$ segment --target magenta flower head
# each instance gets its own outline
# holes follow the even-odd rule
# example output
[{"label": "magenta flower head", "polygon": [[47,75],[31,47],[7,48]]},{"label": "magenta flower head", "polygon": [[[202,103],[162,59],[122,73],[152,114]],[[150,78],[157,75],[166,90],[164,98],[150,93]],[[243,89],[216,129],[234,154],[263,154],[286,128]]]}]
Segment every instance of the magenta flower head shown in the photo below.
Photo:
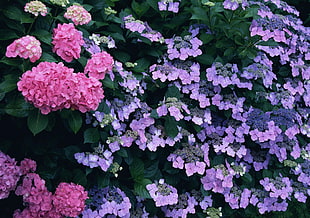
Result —
[{"label": "magenta flower head", "polygon": [[8,197],[10,193],[10,191],[15,190],[16,186],[21,174],[20,169],[16,164],[16,161],[7,155],[3,153],[0,150],[0,170],[1,168],[0,177],[0,200]]},{"label": "magenta flower head", "polygon": [[53,50],[57,55],[67,62],[71,62],[73,59],[77,59],[80,58],[81,46],[84,45],[84,41],[82,35],[82,33],[77,30],[72,23],[68,24],[64,23],[66,24],[58,24],[57,28],[54,29],[53,34],[53,39],[52,44],[54,45]]},{"label": "magenta flower head", "polygon": [[104,51],[101,51],[103,52],[93,54],[91,58],[92,59],[89,59],[85,67],[85,71],[84,69],[85,74],[87,74],[91,77],[93,77],[97,79],[104,79],[106,73],[109,73],[112,69],[114,61],[111,55]]},{"label": "magenta flower head", "polygon": [[75,217],[79,215],[84,210],[85,206],[85,200],[88,199],[88,195],[87,191],[85,191],[83,186],[72,183],[64,183],[64,182],[59,184],[57,188],[53,197],[53,204],[56,209],[56,211],[60,213],[61,215],[69,217]]},{"label": "magenta flower head", "polygon": [[22,58],[27,59],[29,58],[31,62],[34,62],[41,58],[42,52],[42,50],[40,46],[41,45],[40,41],[35,38],[35,37],[28,35],[23,37],[16,40],[7,47],[6,53],[6,57],[14,57],[18,56]]},{"label": "magenta flower head", "polygon": [[173,187],[165,183],[163,179],[160,179],[158,183],[157,184],[155,183],[146,185],[146,189],[149,191],[150,195],[153,199],[155,202],[156,207],[159,207],[169,205],[173,205],[177,203],[178,201],[178,194],[176,188]]},{"label": "magenta flower head", "polygon": [[38,16],[40,13],[42,16],[46,16],[47,12],[47,8],[45,4],[44,4],[40,1],[34,0],[36,1],[31,1],[25,5],[24,10],[26,12],[28,12],[36,16]]},{"label": "magenta flower head", "polygon": [[79,5],[73,5],[69,7],[68,7],[64,15],[65,18],[68,19],[72,20],[75,25],[79,25],[88,24],[91,20],[91,14],[81,6]]}]

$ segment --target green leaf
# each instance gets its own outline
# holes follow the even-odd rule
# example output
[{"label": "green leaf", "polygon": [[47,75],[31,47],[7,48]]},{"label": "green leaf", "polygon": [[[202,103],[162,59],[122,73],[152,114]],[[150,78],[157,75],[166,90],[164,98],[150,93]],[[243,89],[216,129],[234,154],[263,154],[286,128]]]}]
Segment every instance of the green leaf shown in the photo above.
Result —
[{"label": "green leaf", "polygon": [[14,31],[7,29],[0,29],[0,40],[16,39],[18,38],[18,35],[14,32],[16,31]]},{"label": "green leaf", "polygon": [[31,105],[28,103],[22,98],[13,98],[15,99],[10,99],[11,101],[6,105],[4,110],[5,110],[6,113],[12,116],[19,117],[24,117],[28,116],[29,110],[32,109]]},{"label": "green leaf", "polygon": [[137,158],[135,158],[129,167],[129,170],[135,182],[137,182],[144,178],[144,164],[142,160]]},{"label": "green leaf", "polygon": [[33,19],[30,15],[22,13],[21,18],[20,16],[20,20],[22,24],[25,23],[30,23],[34,22],[34,17]]},{"label": "green leaf", "polygon": [[203,54],[201,55],[196,58],[197,60],[198,61],[203,64],[208,65],[212,65],[212,64],[214,61],[214,57],[212,55],[208,54]]},{"label": "green leaf", "polygon": [[145,58],[140,58],[142,59],[138,59],[138,60],[134,62],[138,64],[133,68],[132,69],[133,71],[138,72],[142,72],[149,68],[150,65],[150,61],[149,60]]},{"label": "green leaf", "polygon": [[3,10],[3,14],[10,19],[14,20],[21,21],[22,13],[22,11],[16,7],[12,6],[8,6],[7,8]]},{"label": "green leaf", "polygon": [[128,62],[130,59],[130,55],[124,52],[120,51],[115,51],[113,54],[114,57],[118,60],[123,63]]},{"label": "green leaf", "polygon": [[208,22],[208,13],[207,15],[206,10],[200,7],[194,7],[192,8],[193,12],[192,10],[192,15],[190,19],[195,20],[201,20],[205,22]]},{"label": "green leaf", "polygon": [[111,89],[115,89],[116,88],[114,82],[114,80],[113,82],[109,76],[105,76],[105,77],[102,81],[103,87],[106,87]]},{"label": "green leaf", "polygon": [[27,123],[29,130],[35,135],[41,132],[47,127],[48,123],[48,118],[46,115],[42,115],[40,111],[37,109],[30,111],[28,116]]},{"label": "green leaf", "polygon": [[279,43],[278,43],[273,40],[269,40],[267,41],[261,41],[257,43],[257,45],[268,46],[279,46]]},{"label": "green leaf", "polygon": [[87,178],[84,172],[80,169],[76,169],[74,170],[73,170],[72,174],[74,175],[72,181],[73,179],[73,182],[80,185],[85,186],[87,185]]},{"label": "green leaf", "polygon": [[144,172],[144,176],[147,178],[151,178],[159,171],[158,166],[159,161],[158,160],[156,161],[154,163],[154,161],[146,168],[145,168]]},{"label": "green leaf", "polygon": [[75,134],[79,131],[81,127],[83,122],[81,114],[77,111],[70,111],[68,118],[68,122],[69,126],[71,129]]},{"label": "green leaf", "polygon": [[75,146],[71,145],[73,146],[68,146],[64,148],[64,152],[67,159],[75,163],[76,161],[74,157],[74,154],[80,152],[80,151],[79,147]]},{"label": "green leaf", "polygon": [[144,179],[138,183],[135,183],[134,186],[134,192],[139,196],[146,199],[151,199],[151,197],[147,189],[146,190],[146,185],[151,184],[152,182],[152,181],[148,179]]},{"label": "green leaf", "polygon": [[109,185],[110,183],[110,174],[108,173],[101,173],[96,175],[97,179],[97,184],[99,188],[103,188]]},{"label": "green leaf", "polygon": [[41,58],[40,59],[41,61],[52,62],[57,62],[57,60],[51,55],[49,53],[43,52]]},{"label": "green leaf", "polygon": [[36,36],[39,40],[49,45],[51,45],[52,38],[52,34],[49,32],[45,30],[41,29],[39,30],[35,30],[37,31],[32,32],[32,35]]},{"label": "green leaf", "polygon": [[100,137],[100,136],[99,132],[97,128],[89,128],[85,130],[84,135],[84,143],[95,143],[99,141]]},{"label": "green leaf", "polygon": [[134,0],[133,0],[131,4],[131,6],[133,10],[138,16],[139,17],[140,17],[147,12],[150,7],[148,3],[146,2],[138,3]]},{"label": "green leaf", "polygon": [[170,86],[167,91],[165,95],[166,98],[170,97],[174,97],[179,99],[181,95],[179,89],[175,86]]},{"label": "green leaf", "polygon": [[3,57],[0,61],[0,63],[1,63],[11,66],[18,66],[22,65],[23,61],[22,60],[18,58],[18,59]]},{"label": "green leaf", "polygon": [[165,120],[166,120],[165,123],[165,131],[167,135],[173,138],[177,135],[179,131],[177,127],[177,123],[174,117],[167,116]]},{"label": "green leaf", "polygon": [[10,74],[4,76],[4,81],[0,83],[0,93],[4,93],[4,94],[13,90],[16,89],[17,85],[17,83],[18,79],[16,75]]},{"label": "green leaf", "polygon": [[248,173],[246,173],[241,177],[243,182],[245,183],[243,184],[248,184],[248,185],[252,184],[253,180],[252,176]]},{"label": "green leaf", "polygon": [[117,150],[117,154],[121,157],[127,158],[128,156],[127,150],[123,148],[121,148],[118,152]]}]

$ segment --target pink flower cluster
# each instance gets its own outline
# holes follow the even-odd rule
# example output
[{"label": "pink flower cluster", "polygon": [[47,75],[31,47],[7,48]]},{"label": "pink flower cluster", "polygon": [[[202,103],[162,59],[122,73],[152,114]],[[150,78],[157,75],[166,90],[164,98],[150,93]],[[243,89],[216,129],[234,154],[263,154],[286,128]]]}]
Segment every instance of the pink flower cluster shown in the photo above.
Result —
[{"label": "pink flower cluster", "polygon": [[18,56],[25,59],[29,58],[31,62],[34,62],[41,58],[42,52],[42,50],[40,46],[42,44],[36,38],[32,36],[27,35],[23,37],[16,40],[7,47],[6,53],[6,57],[16,57]]},{"label": "pink flower cluster", "polygon": [[81,6],[79,5],[73,5],[69,7],[68,7],[65,14],[64,15],[65,18],[70,19],[72,20],[75,25],[81,25],[89,23],[91,20],[91,14]]},{"label": "pink flower cluster", "polygon": [[64,23],[66,24],[58,24],[57,28],[54,29],[53,34],[53,39],[52,44],[54,45],[53,50],[57,55],[67,62],[70,62],[74,59],[72,58],[76,59],[80,58],[81,47],[84,43],[83,36],[82,38],[82,33],[77,30],[72,23],[68,24]]},{"label": "pink flower cluster", "polygon": [[45,185],[45,180],[41,179],[39,175],[35,173],[29,173],[24,176],[22,183],[17,188],[15,192],[16,196],[17,195],[23,196],[23,200],[28,206],[22,211],[18,209],[14,211],[13,218],[25,218],[46,217],[62,217],[56,213],[55,209],[53,209],[52,200],[52,193],[48,191]]},{"label": "pink flower cluster", "polygon": [[104,51],[101,51],[103,52],[92,54],[92,55],[91,59],[88,60],[84,70],[85,74],[87,74],[91,77],[93,77],[97,79],[104,79],[106,73],[110,72],[112,69],[114,61],[111,55]]},{"label": "pink flower cluster", "polygon": [[16,161],[7,155],[0,151],[0,170],[1,168],[0,175],[0,199],[4,199],[8,197],[10,193],[10,191],[15,190],[17,183],[18,182],[21,175],[20,167],[16,165]]},{"label": "pink flower cluster", "polygon": [[46,16],[47,12],[47,7],[40,1],[34,0],[36,1],[31,1],[25,5],[24,10],[26,12],[28,12],[36,16],[38,16],[40,13],[42,16]]},{"label": "pink flower cluster", "polygon": [[67,67],[62,63],[42,62],[36,67],[32,68],[32,70],[26,71],[22,76],[20,80],[17,84],[19,92],[21,91],[26,100],[32,103],[35,107],[39,108],[42,114],[47,114],[52,111],[56,111],[65,108],[71,108],[79,110],[83,113],[92,110],[96,110],[99,104],[104,97],[101,83],[96,78],[88,78],[82,73],[74,73],[72,69]]},{"label": "pink flower cluster", "polygon": [[79,215],[84,209],[85,207],[85,201],[88,197],[87,192],[85,191],[83,186],[74,184],[72,183],[64,183],[64,182],[59,184],[55,192],[53,199],[53,204],[56,209],[56,211],[65,216],[70,217],[75,217]]},{"label": "pink flower cluster", "polygon": [[88,198],[87,193],[82,186],[71,183],[60,183],[57,188],[54,195],[48,191],[45,185],[45,181],[41,179],[39,175],[35,173],[28,173],[24,177],[21,185],[17,187],[16,192],[15,190],[16,195],[20,195],[23,196],[23,200],[27,207],[23,211],[19,210],[14,211],[13,218],[27,218],[48,217],[53,218],[74,217],[78,216],[85,208],[85,200]]}]

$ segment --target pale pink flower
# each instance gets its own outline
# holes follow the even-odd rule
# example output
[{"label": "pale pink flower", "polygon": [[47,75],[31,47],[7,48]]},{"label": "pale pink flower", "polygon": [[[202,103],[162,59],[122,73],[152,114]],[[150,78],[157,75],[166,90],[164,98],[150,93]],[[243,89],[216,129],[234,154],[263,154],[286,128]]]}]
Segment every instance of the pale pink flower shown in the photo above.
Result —
[{"label": "pale pink flower", "polygon": [[58,24],[57,28],[54,29],[53,34],[53,39],[52,44],[54,45],[53,50],[57,55],[67,62],[71,62],[73,59],[77,59],[80,58],[81,47],[84,43],[83,36],[82,38],[82,33],[76,29],[72,23],[68,24],[64,23],[65,24]]},{"label": "pale pink flower", "polygon": [[106,73],[110,72],[112,69],[114,61],[111,55],[104,51],[101,51],[103,52],[93,54],[91,58],[92,59],[89,59],[85,67],[84,72],[84,73],[90,75],[88,76],[93,77],[97,79],[104,79]]},{"label": "pale pink flower", "polygon": [[24,10],[26,12],[28,12],[36,16],[38,16],[40,13],[42,16],[46,16],[47,12],[47,8],[45,4],[44,4],[40,1],[34,0],[36,1],[31,1],[25,5]]},{"label": "pale pink flower", "polygon": [[91,14],[81,6],[79,5],[73,5],[69,7],[68,7],[64,16],[67,19],[71,19],[75,25],[81,25],[89,23],[91,20]]},{"label": "pale pink flower", "polygon": [[14,57],[18,56],[25,59],[29,58],[31,62],[34,62],[41,58],[42,52],[42,50],[40,46],[42,44],[35,37],[27,35],[23,37],[16,40],[7,47],[6,53],[6,57]]},{"label": "pale pink flower", "polygon": [[85,191],[83,186],[72,183],[60,183],[57,188],[53,197],[53,204],[56,209],[57,213],[58,212],[64,216],[71,217],[75,217],[77,216],[84,210],[85,206],[85,201],[88,197],[88,195],[87,191]]}]

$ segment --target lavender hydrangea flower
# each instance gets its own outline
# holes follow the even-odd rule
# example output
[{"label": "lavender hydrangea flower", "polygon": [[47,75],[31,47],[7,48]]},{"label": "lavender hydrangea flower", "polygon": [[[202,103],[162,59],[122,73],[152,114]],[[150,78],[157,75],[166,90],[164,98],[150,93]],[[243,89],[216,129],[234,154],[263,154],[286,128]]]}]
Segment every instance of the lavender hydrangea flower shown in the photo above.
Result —
[{"label": "lavender hydrangea flower", "polygon": [[142,33],[145,29],[146,28],[143,22],[139,20],[137,20],[131,15],[129,15],[123,18],[125,24],[125,28],[131,30],[129,31],[135,32],[135,31],[139,33]]},{"label": "lavender hydrangea flower", "polygon": [[215,86],[219,85],[223,87],[224,88],[230,85],[235,85],[240,88],[247,88],[252,91],[252,83],[249,81],[242,81],[242,78],[237,77],[240,74],[238,68],[236,64],[228,64],[230,63],[223,65],[223,64],[219,62],[214,62],[211,67],[206,70],[207,74],[206,74],[208,81],[213,82],[211,83]]},{"label": "lavender hydrangea flower", "polygon": [[183,169],[185,168],[187,176],[190,176],[196,173],[203,175],[205,171],[206,166],[210,166],[210,162],[208,157],[209,151],[209,146],[208,144],[204,144],[200,146],[199,147],[197,143],[196,146],[188,144],[183,144],[182,149],[178,149],[176,150],[166,158],[168,159],[166,160],[174,162],[171,165],[175,168]]},{"label": "lavender hydrangea flower", "polygon": [[195,211],[195,206],[199,204],[198,203],[195,198],[188,193],[184,193],[179,195],[177,204],[169,206],[166,206],[162,207],[162,211],[165,213],[165,217],[173,217],[171,218],[179,217],[186,218],[188,214],[195,214],[196,210]]},{"label": "lavender hydrangea flower", "polygon": [[263,186],[265,190],[269,192],[270,197],[274,198],[278,198],[279,197],[284,200],[290,197],[293,191],[293,189],[291,186],[291,182],[289,178],[287,177],[278,177],[275,179],[265,178],[262,180],[260,180],[260,184]]},{"label": "lavender hydrangea flower", "polygon": [[205,176],[201,178],[201,183],[203,184],[203,188],[206,190],[211,190],[216,193],[223,193],[233,187],[233,183],[232,180],[234,175],[234,171],[230,170],[223,165],[218,165],[214,167],[206,170],[206,174]]},{"label": "lavender hydrangea flower", "polygon": [[186,60],[188,57],[193,56],[191,57],[196,57],[202,54],[202,52],[199,48],[200,44],[201,46],[203,42],[196,37],[192,37],[191,35],[187,35],[183,37],[183,38],[179,36],[176,36],[172,38],[168,39],[165,40],[168,50],[167,49],[168,57],[171,60],[178,58],[181,60]]},{"label": "lavender hydrangea flower", "polygon": [[104,188],[93,188],[88,192],[90,196],[91,201],[87,204],[86,208],[82,213],[82,217],[97,217],[95,216],[102,217],[113,215],[119,217],[129,217],[130,213],[131,204],[129,199],[122,190],[116,187],[108,187]]},{"label": "lavender hydrangea flower", "polygon": [[193,82],[199,82],[200,78],[200,67],[198,63],[194,63],[190,61],[180,61],[176,60],[172,62],[173,61],[167,61],[165,58],[163,64],[154,64],[150,66],[149,70],[152,74],[152,78],[156,80],[156,79],[160,79],[161,82],[170,81],[174,81],[178,79],[180,80],[182,84],[187,85],[185,84],[190,84]]},{"label": "lavender hydrangea flower", "polygon": [[169,205],[173,205],[177,203],[178,201],[178,196],[177,189],[172,186],[165,183],[163,179],[160,179],[158,183],[154,183],[146,185],[146,189],[149,191],[150,195],[155,202],[156,207],[159,207]]},{"label": "lavender hydrangea flower", "polygon": [[242,0],[225,0],[223,3],[223,7],[226,9],[232,10],[236,10],[239,6],[239,2],[240,4],[242,1]]},{"label": "lavender hydrangea flower", "polygon": [[95,148],[95,150],[93,153],[87,152],[76,153],[74,156],[78,163],[82,164],[86,166],[89,166],[90,168],[99,167],[104,171],[106,172],[109,168],[112,163],[113,163],[113,159],[112,152],[111,152],[108,150],[104,150],[104,148],[103,146],[99,144],[99,146]]},{"label": "lavender hydrangea flower", "polygon": [[178,2],[182,0],[179,0],[175,2],[172,0],[162,0],[158,2],[158,9],[161,11],[170,11],[174,13],[178,13],[179,9],[179,5],[180,3]]}]

